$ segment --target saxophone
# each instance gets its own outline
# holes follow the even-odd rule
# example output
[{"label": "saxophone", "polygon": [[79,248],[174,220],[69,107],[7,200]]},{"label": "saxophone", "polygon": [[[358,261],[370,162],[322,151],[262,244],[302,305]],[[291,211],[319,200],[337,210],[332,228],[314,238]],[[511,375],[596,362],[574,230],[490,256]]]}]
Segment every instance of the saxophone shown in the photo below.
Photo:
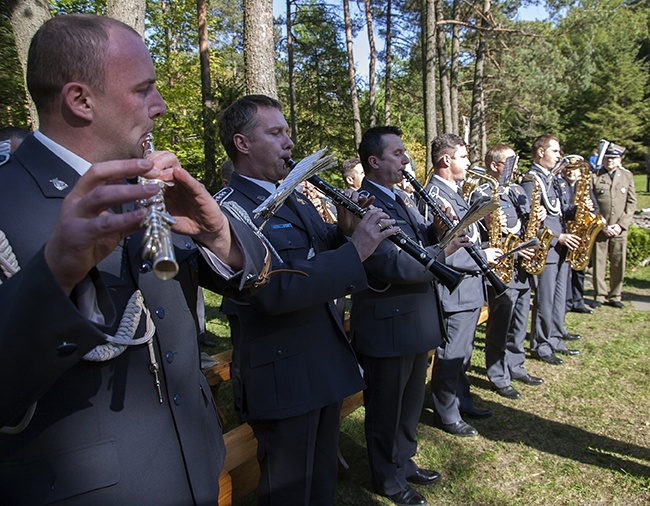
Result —
[{"label": "saxophone", "polygon": [[538,248],[531,259],[522,258],[519,265],[528,273],[532,275],[538,275],[542,273],[546,264],[546,260],[554,234],[547,226],[540,232],[541,222],[538,217],[538,211],[541,205],[540,196],[540,189],[539,182],[533,178],[534,186],[531,196],[531,201],[529,218],[523,240],[526,242],[538,236],[540,242]]},{"label": "saxophone", "polygon": [[[490,214],[488,232],[488,247],[501,249],[505,253],[518,246],[521,241],[517,236],[509,232],[504,238],[501,227],[500,205]],[[492,267],[492,270],[505,285],[511,281],[514,273],[514,263],[515,259],[514,255],[510,255]],[[476,177],[485,179],[492,187],[492,193],[491,197],[493,202],[498,204],[499,200],[499,184],[496,179],[486,174],[474,173],[474,171],[470,170]]]},{"label": "saxophone", "polygon": [[[583,161],[579,161],[574,164],[579,166],[581,173],[576,185],[573,202],[576,207],[575,219],[567,221],[567,229],[569,233],[576,235],[580,237],[580,245],[578,249],[568,251],[566,258],[572,269],[579,271],[583,270],[587,267],[594,242],[597,235],[606,225],[605,219],[599,214],[591,212],[587,204],[590,198],[591,178],[589,164]],[[570,164],[569,168],[575,168]]]}]

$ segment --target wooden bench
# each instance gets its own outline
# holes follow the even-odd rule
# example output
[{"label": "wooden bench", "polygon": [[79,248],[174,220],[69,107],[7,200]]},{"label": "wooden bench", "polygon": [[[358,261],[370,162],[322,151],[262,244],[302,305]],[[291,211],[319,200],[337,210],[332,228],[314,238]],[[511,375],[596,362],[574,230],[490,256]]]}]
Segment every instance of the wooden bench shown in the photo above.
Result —
[{"label": "wooden bench", "polygon": [[[257,443],[251,428],[246,422],[224,433],[226,452],[224,467],[219,479],[220,491],[218,503],[221,506],[231,506],[233,502],[243,497],[256,488],[260,473],[256,457]],[[204,373],[212,390],[213,396],[217,400],[220,387],[226,382],[231,379],[230,366],[232,359],[232,350],[228,350],[221,353],[213,355],[214,364],[204,369]],[[358,392],[344,399],[341,410],[341,419],[347,416],[363,405],[363,399],[362,392]],[[488,316],[487,307],[483,307],[478,324],[485,322]],[[222,425],[226,425],[225,415],[217,403],[219,414],[222,421]],[[343,467],[348,468],[345,460],[339,455],[340,462]],[[427,377],[430,377],[431,369],[430,365]],[[434,357],[431,351],[430,356]]]}]

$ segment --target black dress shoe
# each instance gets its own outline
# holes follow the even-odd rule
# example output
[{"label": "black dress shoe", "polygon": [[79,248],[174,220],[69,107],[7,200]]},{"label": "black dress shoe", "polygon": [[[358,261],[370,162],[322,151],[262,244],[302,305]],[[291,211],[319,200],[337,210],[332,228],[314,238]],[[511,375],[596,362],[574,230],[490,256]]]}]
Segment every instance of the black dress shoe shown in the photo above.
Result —
[{"label": "black dress shoe", "polygon": [[555,350],[555,352],[563,355],[570,356],[576,356],[580,354],[580,352],[579,350],[571,349],[568,349],[564,350]]},{"label": "black dress shoe", "polygon": [[550,355],[542,356],[531,355],[532,357],[553,365],[561,365],[564,363],[563,360],[553,354]]},{"label": "black dress shoe", "polygon": [[620,301],[616,300],[614,301],[608,301],[604,302],[604,304],[609,306],[621,309],[625,307],[625,305]]},{"label": "black dress shoe", "polygon": [[595,301],[591,303],[592,308],[596,309],[601,307],[602,303],[598,301]]},{"label": "black dress shoe", "polygon": [[441,480],[441,475],[437,471],[418,468],[416,473],[406,478],[408,482],[420,485],[427,485],[436,483]]},{"label": "black dress shoe", "polygon": [[571,309],[570,311],[572,312],[586,314],[592,314],[593,312],[593,310],[592,309],[585,306],[581,306],[583,307],[576,307]]},{"label": "black dress shoe", "polygon": [[492,416],[492,410],[483,410],[475,408],[470,409],[472,410],[460,410],[461,415],[473,419],[481,419],[488,418]]},{"label": "black dress shoe", "polygon": [[517,377],[513,377],[512,379],[516,381],[518,381],[530,386],[536,386],[540,385],[544,383],[544,380],[541,378],[532,376],[529,374],[525,375],[527,376]]},{"label": "black dress shoe", "polygon": [[389,498],[394,503],[399,506],[426,505],[427,503],[426,499],[418,492],[410,487],[408,487],[396,494],[391,495],[385,494],[385,496]]},{"label": "black dress shoe", "polygon": [[521,397],[521,394],[514,388],[510,385],[507,385],[507,386],[499,388],[495,388],[496,392],[501,396],[505,398],[512,399],[517,399]]},{"label": "black dress shoe", "polygon": [[562,338],[563,340],[568,341],[576,341],[581,339],[581,335],[572,333],[567,333],[562,336]]},{"label": "black dress shoe", "polygon": [[434,423],[436,427],[450,434],[462,437],[470,437],[478,435],[478,431],[474,428],[462,420],[452,424]]}]

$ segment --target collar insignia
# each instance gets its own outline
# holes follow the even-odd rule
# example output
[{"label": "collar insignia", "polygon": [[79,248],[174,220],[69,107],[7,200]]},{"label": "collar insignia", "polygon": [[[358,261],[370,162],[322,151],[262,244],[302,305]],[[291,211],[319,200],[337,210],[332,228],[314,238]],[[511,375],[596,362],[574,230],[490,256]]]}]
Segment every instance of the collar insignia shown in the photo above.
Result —
[{"label": "collar insignia", "polygon": [[57,178],[55,178],[51,180],[50,181],[57,190],[62,191],[68,188],[68,184],[61,180]]}]

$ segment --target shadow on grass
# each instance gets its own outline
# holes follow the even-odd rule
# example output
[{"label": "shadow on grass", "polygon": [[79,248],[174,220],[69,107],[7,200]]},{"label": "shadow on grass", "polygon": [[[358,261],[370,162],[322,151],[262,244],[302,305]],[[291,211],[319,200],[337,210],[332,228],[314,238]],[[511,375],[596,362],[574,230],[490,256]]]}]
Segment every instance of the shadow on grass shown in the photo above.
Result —
[{"label": "shadow on grass", "polygon": [[[493,417],[475,424],[482,437],[495,441],[522,444],[534,449],[585,464],[644,478],[650,478],[650,449],[590,432],[581,428],[543,418],[531,413],[498,403],[482,400],[480,407],[493,409]],[[431,409],[424,409],[420,422],[433,427],[433,413]],[[648,465],[637,462],[630,459],[646,461]],[[475,384],[475,378],[472,378],[472,385],[483,387]]]}]

